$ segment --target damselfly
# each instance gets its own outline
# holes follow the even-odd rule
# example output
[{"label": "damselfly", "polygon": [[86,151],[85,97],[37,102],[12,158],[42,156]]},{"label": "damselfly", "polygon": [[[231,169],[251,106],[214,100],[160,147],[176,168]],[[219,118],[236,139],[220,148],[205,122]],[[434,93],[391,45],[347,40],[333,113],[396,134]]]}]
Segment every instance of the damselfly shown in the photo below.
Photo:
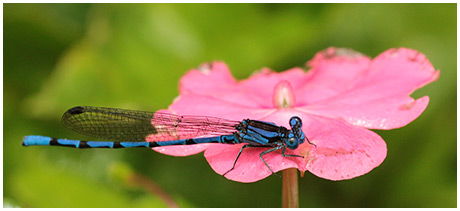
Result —
[{"label": "damselfly", "polygon": [[31,135],[24,138],[22,145],[27,146],[47,145],[52,146],[60,146],[78,148],[106,148],[155,147],[177,145],[186,145],[206,143],[237,144],[244,144],[237,155],[232,167],[224,175],[234,169],[238,159],[245,148],[256,147],[264,147],[269,149],[259,154],[260,158],[272,173],[276,175],[262,157],[266,154],[281,149],[281,155],[287,157],[304,157],[302,156],[285,154],[286,148],[294,150],[306,140],[310,144],[315,145],[308,140],[302,130],[302,122],[300,118],[295,116],[291,117],[289,122],[291,129],[268,122],[246,119],[239,121],[235,121],[214,117],[186,115],[176,115],[167,113],[130,110],[124,109],[84,106],[79,106],[67,110],[62,117],[62,123],[67,127],[82,134],[111,141],[91,141],[60,139],[42,136]]}]

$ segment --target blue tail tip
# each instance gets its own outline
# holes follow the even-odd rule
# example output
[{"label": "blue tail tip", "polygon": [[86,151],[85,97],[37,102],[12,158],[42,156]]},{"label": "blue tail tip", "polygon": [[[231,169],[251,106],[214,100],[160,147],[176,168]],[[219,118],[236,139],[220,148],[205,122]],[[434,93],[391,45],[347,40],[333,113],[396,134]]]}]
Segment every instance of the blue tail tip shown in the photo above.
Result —
[{"label": "blue tail tip", "polygon": [[24,136],[23,140],[21,145],[23,146],[27,146],[25,147],[33,145],[35,144],[32,144],[36,142],[34,141],[37,137],[41,137],[40,136],[34,135],[30,135],[28,136]]},{"label": "blue tail tip", "polygon": [[30,146],[25,142],[28,142],[28,139],[30,139],[30,136],[24,136],[23,140],[21,144],[23,146],[27,146],[25,147]]},{"label": "blue tail tip", "polygon": [[23,146],[28,146],[25,144],[25,140],[27,139],[27,137],[26,135],[23,139],[22,143],[20,144]]}]

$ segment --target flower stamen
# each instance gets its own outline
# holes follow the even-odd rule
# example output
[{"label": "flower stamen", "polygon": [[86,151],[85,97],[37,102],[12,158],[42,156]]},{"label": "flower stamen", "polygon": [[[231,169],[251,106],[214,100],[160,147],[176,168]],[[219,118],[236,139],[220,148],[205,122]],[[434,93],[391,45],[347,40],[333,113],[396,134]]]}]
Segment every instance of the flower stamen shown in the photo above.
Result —
[{"label": "flower stamen", "polygon": [[290,108],[294,106],[295,102],[295,98],[294,91],[291,85],[288,81],[284,80],[282,81],[281,81],[276,85],[274,89],[273,100],[274,106],[277,108]]}]

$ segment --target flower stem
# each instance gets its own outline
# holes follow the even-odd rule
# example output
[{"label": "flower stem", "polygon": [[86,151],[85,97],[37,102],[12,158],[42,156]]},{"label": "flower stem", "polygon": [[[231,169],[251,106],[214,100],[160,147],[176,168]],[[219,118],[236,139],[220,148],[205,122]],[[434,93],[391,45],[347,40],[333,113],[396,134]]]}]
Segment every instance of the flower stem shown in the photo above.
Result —
[{"label": "flower stem", "polygon": [[289,168],[282,171],[282,207],[285,208],[297,208],[299,207],[298,196],[298,182],[297,169],[293,168]]}]

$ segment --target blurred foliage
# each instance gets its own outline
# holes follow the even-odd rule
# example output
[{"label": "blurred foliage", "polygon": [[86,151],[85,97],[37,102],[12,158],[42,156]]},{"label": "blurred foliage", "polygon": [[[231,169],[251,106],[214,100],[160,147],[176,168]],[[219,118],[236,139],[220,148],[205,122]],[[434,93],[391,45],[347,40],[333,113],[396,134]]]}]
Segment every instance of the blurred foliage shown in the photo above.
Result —
[{"label": "blurred foliage", "polygon": [[414,92],[413,97],[430,96],[430,105],[419,118],[404,128],[388,131],[377,131],[388,143],[388,155],[383,164],[366,175],[347,181],[335,182],[319,178],[307,172],[299,181],[300,207],[456,207],[457,192],[456,133],[456,115],[457,42],[456,4],[3,4],[4,100],[3,185],[4,207],[164,207],[165,203],[157,196],[139,188],[134,189],[115,177],[109,167],[120,162],[159,185],[182,207],[281,207],[281,179],[272,177],[250,184],[232,182],[213,172],[201,154],[182,158],[163,155],[147,149],[103,150],[81,150],[47,147],[20,147],[23,135],[36,134],[72,138],[86,138],[65,129],[60,125],[60,116],[68,108],[78,105],[88,105],[150,110],[166,108],[178,94],[178,81],[188,70],[208,61],[218,60],[225,61],[237,79],[245,79],[255,70],[265,67],[280,71],[296,66],[302,66],[317,52],[330,46],[351,48],[373,57],[392,47],[406,47],[415,49],[425,54],[436,68],[441,70],[440,80]]}]

